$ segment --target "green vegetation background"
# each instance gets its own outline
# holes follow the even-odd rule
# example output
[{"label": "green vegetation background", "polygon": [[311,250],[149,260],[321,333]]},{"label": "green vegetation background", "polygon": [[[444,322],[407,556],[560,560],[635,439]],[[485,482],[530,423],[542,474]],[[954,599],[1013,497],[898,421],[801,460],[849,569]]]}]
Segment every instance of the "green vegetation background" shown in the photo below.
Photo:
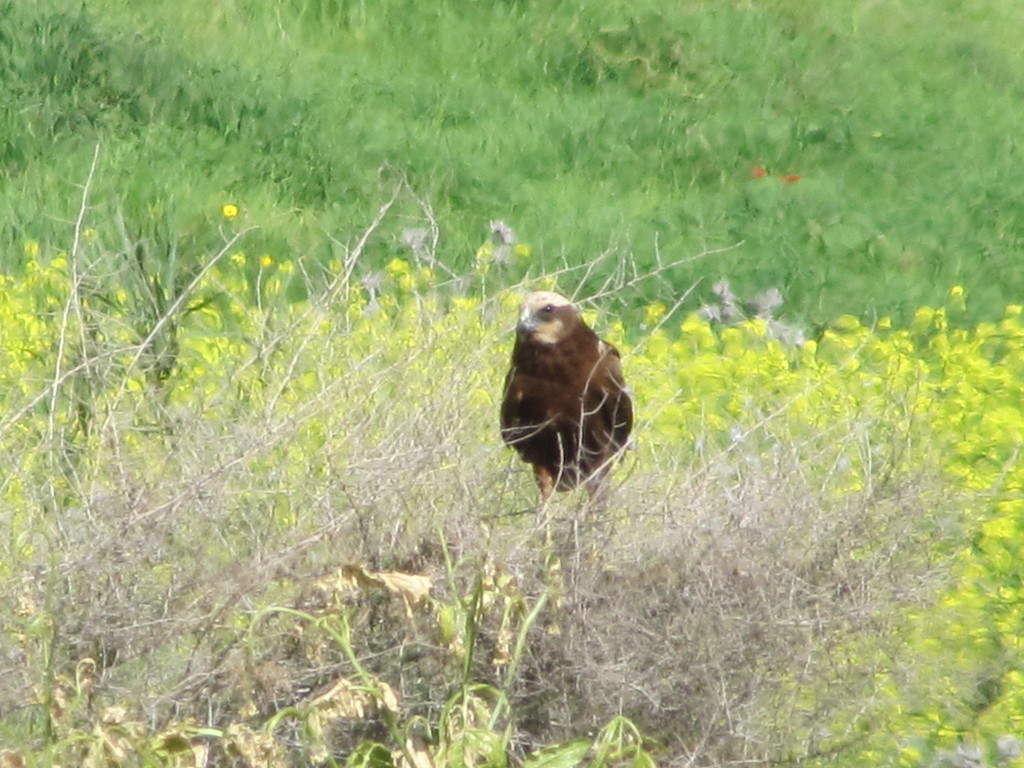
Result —
[{"label": "green vegetation background", "polygon": [[[1024,626],[1023,360],[1017,131],[1024,108],[1024,5],[980,2],[488,2],[183,0],[173,4],[0,0],[0,511],[0,602],[7,675],[2,730],[22,753],[0,751],[2,766],[45,744],[31,767],[86,753],[86,765],[198,765],[205,741],[253,766],[326,761],[344,744],[404,743],[387,682],[406,674],[406,621],[434,619],[439,663],[402,716],[438,729],[436,765],[478,764],[443,751],[473,733],[491,745],[489,764],[506,765],[514,744],[526,766],[647,760],[643,740],[608,715],[623,689],[612,668],[572,649],[601,647],[645,683],[630,710],[673,759],[789,763],[934,765],[979,750],[995,763],[1020,765]],[[526,518],[507,519],[534,490],[494,436],[494,403],[520,283],[548,286],[557,271],[559,289],[600,300],[587,316],[622,349],[641,409],[639,450],[625,464],[604,550],[573,574],[609,600],[601,607],[562,597],[550,563],[538,571]],[[721,328],[692,313],[725,277],[741,297],[779,287],[785,326],[759,320]],[[307,608],[309,581],[370,553],[379,569],[446,571],[442,585],[394,587],[394,572],[359,571],[313,585],[328,605]],[[480,263],[491,220],[508,221],[522,242],[500,270]],[[411,600],[378,624],[348,609],[387,601],[351,598],[351,579]],[[325,733],[356,711],[375,711],[389,733]],[[562,744],[557,762],[510,730],[532,718],[539,740]],[[353,751],[350,765],[416,762],[413,746],[400,758]],[[402,243],[408,228],[438,237],[422,254]],[[541,697],[529,685],[555,668],[565,676]],[[384,660],[364,669],[349,630]],[[799,348],[778,341],[778,329],[810,331]],[[595,742],[579,737],[581,722],[605,726]],[[590,683],[586,708],[562,693]],[[629,747],[601,759],[602,737]],[[534,631],[555,616],[566,636]],[[193,666],[217,684],[194,690]],[[609,629],[638,626],[649,643]]]},{"label": "green vegetation background", "polygon": [[[346,241],[362,229],[400,176],[430,205],[440,230],[438,257],[459,273],[470,263],[491,219],[505,219],[534,250],[532,275],[611,252],[644,267],[743,243],[673,270],[648,299],[670,300],[701,279],[700,299],[716,279],[730,277],[742,296],[774,286],[782,290],[790,317],[818,326],[840,313],[905,318],[920,304],[938,305],[951,285],[963,283],[972,297],[971,314],[990,318],[1021,297],[1024,277],[1016,262],[1024,227],[1018,213],[1024,186],[1018,154],[1021,135],[1024,7],[980,0],[704,2],[579,2],[531,1],[447,2],[308,0],[139,3],[111,0],[68,3],[3,0],[0,11],[0,266],[10,269],[20,258],[23,239],[65,245],[96,144],[102,149],[93,202],[144,230],[148,211],[170,212],[173,230],[183,243],[216,217],[222,203],[235,202],[260,229],[244,246],[282,258],[331,255],[331,236]],[[398,237],[393,232],[368,250],[368,263],[384,264]],[[600,272],[582,290],[600,285]]]}]

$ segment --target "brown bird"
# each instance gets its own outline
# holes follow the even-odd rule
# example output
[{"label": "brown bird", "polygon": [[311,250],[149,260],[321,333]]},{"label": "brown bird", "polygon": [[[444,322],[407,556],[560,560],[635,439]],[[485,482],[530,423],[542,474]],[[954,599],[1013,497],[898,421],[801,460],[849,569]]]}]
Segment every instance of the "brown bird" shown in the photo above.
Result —
[{"label": "brown bird", "polygon": [[544,504],[555,490],[566,491],[583,485],[593,499],[601,490],[612,464],[628,443],[633,421],[633,404],[624,382],[618,349],[598,337],[584,322],[577,306],[558,293],[542,291],[528,294],[522,302],[510,369],[506,377],[500,419],[503,442],[515,448],[523,460],[532,465]]}]

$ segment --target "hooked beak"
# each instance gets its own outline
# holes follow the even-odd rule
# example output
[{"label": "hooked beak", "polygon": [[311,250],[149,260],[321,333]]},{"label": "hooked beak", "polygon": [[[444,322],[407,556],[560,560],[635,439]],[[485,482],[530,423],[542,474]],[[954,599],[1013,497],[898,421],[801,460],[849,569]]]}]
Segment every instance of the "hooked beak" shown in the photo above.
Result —
[{"label": "hooked beak", "polygon": [[517,326],[517,334],[520,336],[526,336],[536,330],[539,324],[535,315],[531,312],[524,310],[520,316],[519,322]]}]

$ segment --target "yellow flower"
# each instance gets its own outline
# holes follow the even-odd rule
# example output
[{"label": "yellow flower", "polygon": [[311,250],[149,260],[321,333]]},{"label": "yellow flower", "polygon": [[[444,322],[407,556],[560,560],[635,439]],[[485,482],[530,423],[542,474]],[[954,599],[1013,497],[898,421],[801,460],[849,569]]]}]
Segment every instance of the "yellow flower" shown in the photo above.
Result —
[{"label": "yellow flower", "polygon": [[279,277],[274,276],[267,279],[264,288],[266,296],[279,296],[282,292],[283,284]]},{"label": "yellow flower", "polygon": [[494,254],[494,245],[488,240],[477,249],[475,257],[475,267],[477,271],[486,272],[493,260]]},{"label": "yellow flower", "polygon": [[644,319],[645,325],[652,326],[658,323],[665,315],[667,311],[667,307],[658,301],[649,305],[645,308]]},{"label": "yellow flower", "polygon": [[268,254],[263,254],[260,259],[260,266],[263,268],[267,268],[271,267],[274,263],[273,257]]},{"label": "yellow flower", "polygon": [[537,281],[537,290],[556,290],[556,282],[554,278],[550,276],[545,276]]},{"label": "yellow flower", "polygon": [[30,239],[25,241],[23,246],[25,255],[33,260],[39,256],[41,249],[39,242],[32,239]]},{"label": "yellow flower", "polygon": [[926,332],[930,327],[935,315],[935,311],[932,307],[926,306],[922,306],[915,311],[912,323],[915,331],[921,333]]},{"label": "yellow flower", "polygon": [[523,298],[516,292],[507,292],[501,295],[501,305],[504,311],[510,313],[517,311]]},{"label": "yellow flower", "polygon": [[221,211],[224,217],[230,219],[235,218],[239,213],[239,209],[237,205],[230,203],[226,203],[228,204],[223,205]]},{"label": "yellow flower", "polygon": [[965,288],[961,285],[953,285],[948,292],[948,304],[951,309],[962,311],[966,308],[965,293]]},{"label": "yellow flower", "polygon": [[390,276],[394,278],[400,278],[409,275],[410,271],[410,266],[408,261],[396,257],[387,264],[385,269]]},{"label": "yellow flower", "polygon": [[831,326],[836,330],[843,333],[853,332],[859,329],[861,325],[859,320],[855,315],[845,314],[834,319]]}]

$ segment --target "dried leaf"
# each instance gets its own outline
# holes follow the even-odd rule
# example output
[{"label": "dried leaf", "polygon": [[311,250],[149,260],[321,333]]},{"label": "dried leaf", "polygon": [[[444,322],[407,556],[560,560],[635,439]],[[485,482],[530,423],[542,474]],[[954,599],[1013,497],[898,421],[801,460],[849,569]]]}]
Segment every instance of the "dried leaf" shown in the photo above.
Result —
[{"label": "dried leaf", "polygon": [[394,572],[383,572],[374,574],[383,584],[386,589],[401,596],[406,606],[407,615],[412,618],[415,610],[419,610],[429,604],[432,582],[427,576]]},{"label": "dried leaf", "polygon": [[225,739],[228,753],[240,756],[249,768],[284,768],[287,764],[283,751],[270,734],[262,731],[254,731],[244,724],[234,723],[226,730]]},{"label": "dried leaf", "polygon": [[308,702],[308,707],[317,711],[321,717],[329,721],[342,718],[353,719],[363,719],[367,709],[373,702],[372,698],[369,693],[362,689],[357,688],[348,680],[344,678],[338,680]]},{"label": "dried leaf", "polygon": [[124,723],[127,717],[127,709],[122,706],[110,706],[103,710],[100,720],[102,724],[107,726],[118,725]]},{"label": "dried leaf", "polygon": [[425,738],[417,734],[410,734],[406,740],[405,749],[396,753],[394,757],[395,765],[401,768],[434,768],[434,758],[429,749],[429,745]]},{"label": "dried leaf", "polygon": [[368,712],[378,707],[382,707],[392,712],[399,712],[398,698],[392,687],[383,681],[376,681],[377,695],[363,687],[354,684],[347,679],[343,678],[338,680],[308,701],[307,708],[324,720],[328,722],[338,719],[364,719]]},{"label": "dried leaf", "polygon": [[502,666],[506,665],[511,661],[513,636],[511,628],[506,615],[503,619],[496,640],[494,653],[492,659],[492,663],[496,666]]},{"label": "dried leaf", "polygon": [[80,660],[76,665],[76,669],[75,673],[77,690],[79,695],[86,693],[93,685],[95,681],[97,664],[95,660],[89,657]]},{"label": "dried leaf", "polygon": [[398,572],[372,572],[359,565],[345,565],[338,572],[316,582],[315,587],[323,593],[338,596],[358,590],[384,589],[401,597],[404,602],[407,615],[412,618],[415,611],[423,608],[430,603],[431,578],[423,575]]},{"label": "dried leaf", "polygon": [[378,681],[377,685],[379,689],[379,704],[381,704],[389,711],[393,713],[398,713],[399,709],[399,705],[398,698],[393,688],[387,683],[382,681]]}]

